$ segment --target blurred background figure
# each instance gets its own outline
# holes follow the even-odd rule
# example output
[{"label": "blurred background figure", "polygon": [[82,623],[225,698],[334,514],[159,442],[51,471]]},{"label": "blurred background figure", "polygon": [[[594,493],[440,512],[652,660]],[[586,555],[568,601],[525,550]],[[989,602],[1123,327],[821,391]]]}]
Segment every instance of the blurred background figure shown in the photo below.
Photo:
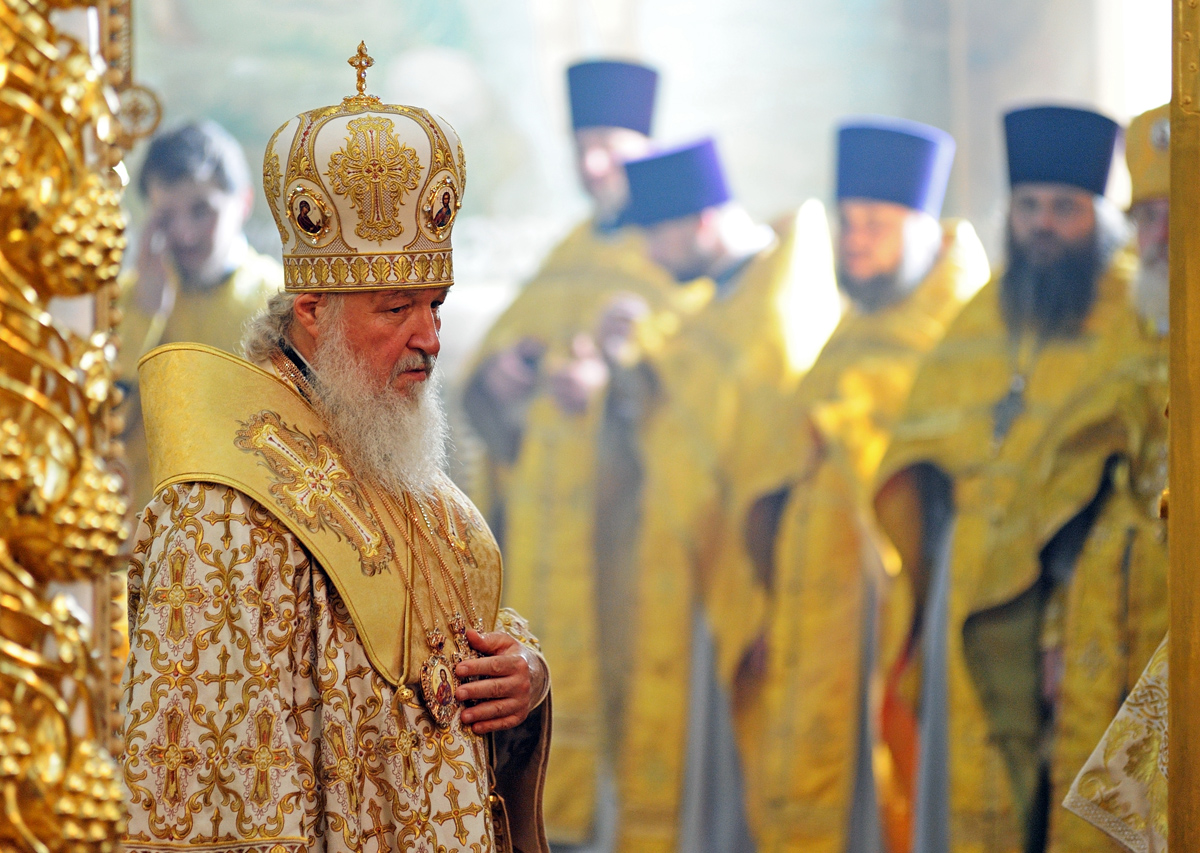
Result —
[{"label": "blurred background figure", "polygon": [[[817,360],[771,423],[780,436],[760,449],[762,474],[750,483],[749,500],[739,502],[720,568],[726,589],[739,584],[760,586],[768,603],[752,645],[725,651],[725,656],[742,661],[733,681],[739,744],[746,773],[747,806],[759,851],[883,851],[873,764],[875,733],[869,696],[874,671],[876,611],[886,575],[871,517],[869,489],[924,352],[930,351],[962,306],[989,278],[985,251],[968,222],[939,220],[954,156],[954,139],[939,129],[894,118],[850,119],[839,127],[836,184],[839,218],[836,254],[838,285],[845,298],[845,313]],[[716,616],[710,606],[710,619],[737,620],[736,611]]]},{"label": "blurred background figure", "polygon": [[[1125,563],[1120,559],[1122,535],[1097,522],[1111,505],[1114,485],[1126,475],[1120,398],[1096,395],[1113,374],[1140,360],[1139,330],[1129,297],[1134,268],[1130,254],[1122,250],[1128,232],[1116,210],[1102,198],[1120,127],[1097,112],[1046,105],[1009,112],[1005,119],[1011,189],[1008,266],[962,313],[920,371],[882,468],[884,486],[875,499],[880,521],[901,556],[901,576],[885,607],[882,666],[887,681],[882,732],[896,773],[898,817],[911,797],[910,836],[902,819],[897,842],[911,839],[911,850],[1088,851],[1104,841],[1059,832],[1063,813],[1057,806],[1085,754],[1077,755],[1080,710],[1098,707],[1093,697],[1100,678],[1120,680],[1140,654],[1137,673],[1153,646],[1127,642],[1144,622],[1140,606],[1152,610],[1165,585],[1155,559]],[[1120,607],[1079,606],[1098,590],[1092,571],[1093,551],[1102,547],[1119,547],[1116,560],[1103,562]]]},{"label": "blurred background figure", "polygon": [[614,231],[630,194],[623,164],[648,154],[659,78],[658,72],[646,66],[630,62],[595,60],[574,64],[567,72],[578,169],[582,185],[595,204],[593,228],[601,233]]},{"label": "blurred background figure", "polygon": [[1164,337],[1168,329],[1168,301],[1169,162],[1170,128],[1169,104],[1136,116],[1130,123],[1125,139],[1126,157],[1131,177],[1131,201],[1129,215],[1135,227],[1139,262],[1134,291],[1138,314],[1148,322],[1157,336]]},{"label": "blurred background figure", "polygon": [[137,390],[137,360],[158,345],[183,341],[197,342],[235,353],[245,322],[265,305],[269,296],[283,286],[283,270],[278,262],[251,249],[243,229],[252,208],[254,196],[246,160],[240,145],[217,123],[206,121],[187,124],[156,136],[150,144],[135,185],[148,210],[136,250],[136,266],[122,280],[121,364],[122,380],[130,392],[124,437],[134,493],[132,504],[138,512],[153,497]]},{"label": "blurred background figure", "polygon": [[[730,645],[721,632],[741,633],[740,624],[708,622],[703,611],[704,587],[725,528],[727,496],[739,490],[741,452],[757,452],[734,441],[742,426],[766,428],[763,418],[795,374],[788,325],[802,320],[784,313],[798,291],[811,298],[810,311],[824,304],[822,287],[832,288],[827,225],[821,212],[786,216],[773,228],[756,222],[731,195],[714,140],[705,139],[626,164],[631,196],[625,218],[645,230],[650,255],[681,281],[706,280],[716,293],[646,367],[654,394],[639,435],[645,478],[636,555],[637,581],[630,601],[636,625],[628,640],[628,702],[620,785],[619,849],[753,849],[744,814],[741,772],[732,727],[729,695],[718,677],[716,647]],[[820,245],[814,230],[824,239],[826,269],[820,269],[822,255],[797,257],[797,246]]]},{"label": "blurred background figure", "polygon": [[632,528],[636,523],[640,467],[631,449],[637,399],[605,405],[604,395],[615,366],[636,364],[644,347],[655,347],[679,326],[678,316],[701,305],[707,290],[681,288],[647,257],[641,236],[617,222],[629,196],[623,163],[648,152],[658,78],[656,70],[635,63],[604,60],[574,64],[567,73],[579,176],[594,205],[593,216],[568,235],[487,333],[466,386],[463,408],[487,448],[479,484],[480,502],[502,544],[506,568],[506,602],[527,612],[555,674],[556,731],[544,805],[550,841],[556,844],[611,846],[615,816],[613,775],[620,738],[626,661],[620,650],[628,639]]},{"label": "blurred background figure", "polygon": [[667,292],[669,280],[646,259],[638,236],[617,227],[616,219],[628,195],[623,163],[648,153],[658,77],[656,70],[633,63],[594,60],[571,66],[567,75],[578,169],[582,184],[594,203],[593,217],[578,226],[550,255],[545,264],[491,327],[477,353],[464,395],[464,410],[487,449],[480,505],[502,543],[506,540],[507,487],[504,482],[519,456],[529,408],[535,394],[549,392],[545,379],[552,370],[558,375],[556,400],[558,407],[580,415],[606,381],[598,352],[579,339],[591,335],[603,306],[616,292]]},{"label": "blurred background figure", "polygon": [[[1118,567],[1119,587],[1097,585],[1099,594],[1086,606],[1120,607],[1134,595],[1139,608],[1125,619],[1137,628],[1130,633],[1139,644],[1127,660],[1131,669],[1144,657],[1154,628],[1166,629],[1165,576],[1154,577],[1157,584],[1144,589],[1130,589],[1127,580],[1134,565],[1156,559],[1165,574],[1166,525],[1159,517],[1160,496],[1166,484],[1167,464],[1166,420],[1163,414],[1167,390],[1167,347],[1169,168],[1170,117],[1168,104],[1135,117],[1126,133],[1126,156],[1132,179],[1131,217],[1136,227],[1140,263],[1133,293],[1146,346],[1141,367],[1113,378],[1116,390],[1126,398],[1130,415],[1144,419],[1129,426],[1141,432],[1132,436],[1128,476],[1115,482],[1114,506],[1105,513],[1123,516],[1115,526],[1122,545]],[[1167,832],[1167,641],[1162,641],[1133,690],[1127,690],[1127,669],[1101,700],[1088,703],[1088,727],[1079,733],[1079,748],[1087,750],[1086,736],[1105,727],[1114,687],[1124,690],[1122,708],[1074,781],[1064,803],[1066,807],[1131,850],[1165,851]],[[1108,561],[1118,556],[1109,549]]]}]

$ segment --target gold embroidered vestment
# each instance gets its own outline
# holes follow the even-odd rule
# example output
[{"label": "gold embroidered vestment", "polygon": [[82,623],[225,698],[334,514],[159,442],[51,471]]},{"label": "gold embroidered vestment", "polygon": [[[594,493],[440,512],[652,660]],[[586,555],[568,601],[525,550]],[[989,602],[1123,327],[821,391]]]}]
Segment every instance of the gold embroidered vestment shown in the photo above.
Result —
[{"label": "gold embroidered vestment", "polygon": [[[1162,634],[1161,582],[1166,563],[1152,520],[1125,482],[1146,446],[1150,407],[1129,389],[1145,389],[1153,354],[1127,301],[1133,258],[1121,252],[1098,284],[1097,301],[1078,338],[1049,341],[1030,362],[1022,408],[1005,435],[995,437],[997,403],[1006,395],[1015,366],[1000,308],[998,281],[987,286],[965,310],[923,366],[880,472],[879,484],[917,463],[931,463],[953,479],[954,523],[949,556],[948,701],[950,848],[963,853],[1008,853],[1023,849],[1026,817],[1033,805],[1042,748],[1050,748],[1051,802],[1056,803],[1101,732],[1095,732],[1080,755],[1077,733],[1087,729],[1092,708],[1106,703],[1111,716],[1120,698]],[[889,681],[884,723],[886,754],[892,767],[913,767],[915,746],[902,735],[915,717],[921,677],[919,645],[914,645],[915,593],[925,583],[907,558],[885,604],[881,629],[881,666]],[[1112,459],[1122,459],[1112,473],[1114,488],[1075,564],[1072,582],[1048,601],[1036,598],[1042,568],[1039,555],[1050,540],[1093,499]],[[1039,702],[1039,642],[1061,647],[1065,660],[1057,722],[1044,745]],[[1065,827],[1062,813],[1051,807],[1049,851],[1104,850],[1105,840],[1082,825]],[[887,531],[898,547],[906,532],[894,527]],[[1019,653],[996,655],[995,649],[1017,649]],[[898,799],[890,804],[903,812],[908,806]]]},{"label": "gold embroidered vestment", "polygon": [[[412,610],[429,613],[429,591],[413,557],[456,564],[452,549],[461,545],[467,555],[463,571],[485,625],[536,647],[522,619],[498,606],[501,568],[493,539],[471,504],[447,480],[427,502],[456,535],[421,539],[412,518],[390,524],[379,517],[380,496],[352,477],[312,411],[293,388],[264,370],[211,349],[192,345],[160,349],[143,362],[142,380],[157,495],[143,514],[130,571],[131,660],[127,674],[124,778],[130,795],[126,850],[344,851],[486,851],[507,849],[506,838],[522,849],[545,850],[538,807],[550,713],[547,702],[518,731],[532,736],[482,739],[452,720],[448,728],[437,727],[414,689],[427,650]],[[492,795],[503,795],[509,819],[498,824]],[[399,572],[408,572],[411,597]]]},{"label": "gold embroidered vestment", "polygon": [[[688,697],[693,617],[702,600],[728,517],[727,496],[744,491],[740,479],[773,423],[767,416],[798,373],[793,325],[803,319],[791,310],[810,294],[817,300],[828,295],[818,290],[832,286],[832,270],[821,267],[821,255],[804,251],[829,235],[822,210],[815,218],[810,205],[777,224],[778,241],[751,260],[726,295],[709,302],[651,362],[661,391],[638,436],[645,469],[643,509],[637,543],[637,580],[628,693],[619,772],[620,820],[617,847],[618,851],[669,851],[677,848],[685,783],[685,755],[689,721]],[[709,623],[719,647],[728,647],[750,617],[745,611],[740,619]]]},{"label": "gold embroidered vestment", "polygon": [[1167,847],[1168,712],[1168,636],[1156,652],[1103,738],[1077,777],[1064,802],[1065,807],[1116,839],[1133,853],[1166,853]]},{"label": "gold embroidered vestment", "polygon": [[[623,517],[636,487],[625,479],[607,504],[600,486],[618,465],[623,469],[636,462],[624,458],[610,466],[601,446],[606,432],[604,398],[597,398],[583,414],[565,413],[545,386],[536,392],[525,413],[517,457],[509,463],[490,452],[484,460],[477,495],[496,517],[504,517],[505,603],[527,616],[555,673],[555,731],[545,797],[547,834],[554,843],[582,843],[595,833],[595,805],[602,766],[614,763],[613,747],[619,740],[621,699],[626,658],[618,649],[630,633],[628,590],[632,558],[618,547],[633,531],[609,532],[607,553],[597,538],[597,519]],[[528,337],[547,347],[541,361],[543,376],[567,363],[576,335],[593,333],[604,310],[619,294],[641,297],[651,310],[639,325],[632,361],[658,349],[712,293],[707,284],[681,286],[648,258],[643,241],[628,229],[605,236],[588,220],[560,244],[491,329],[476,358],[478,363]]]},{"label": "gold embroidered vestment", "polygon": [[[874,624],[864,611],[871,586],[882,587],[884,561],[872,521],[869,490],[924,353],[932,350],[962,306],[988,279],[987,259],[972,227],[966,222],[948,223],[943,257],[920,286],[903,300],[869,315],[850,308],[790,401],[787,417],[776,421],[780,440],[764,456],[764,476],[756,485],[756,497],[784,488],[789,491],[773,546],[773,581],[763,634],[768,646],[763,677],[737,685],[736,719],[745,775],[747,811],[760,851],[797,850],[839,853],[847,843],[857,753],[874,745],[857,743],[865,628]],[[729,582],[752,583],[750,567],[727,565],[750,562],[742,547],[736,557],[721,561]],[[747,649],[722,650],[728,673]]]}]

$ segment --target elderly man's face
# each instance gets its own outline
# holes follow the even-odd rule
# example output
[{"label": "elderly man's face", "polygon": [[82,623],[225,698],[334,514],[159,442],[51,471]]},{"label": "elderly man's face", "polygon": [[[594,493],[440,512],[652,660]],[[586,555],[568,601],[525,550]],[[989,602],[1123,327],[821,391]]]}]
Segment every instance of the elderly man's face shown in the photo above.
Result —
[{"label": "elderly man's face", "polygon": [[440,308],[446,298],[448,287],[412,290],[398,290],[347,294],[344,298],[342,320],[347,343],[352,352],[369,367],[372,381],[381,387],[387,385],[406,396],[413,396],[430,377],[435,359],[440,351]]},{"label": "elderly man's face", "polygon": [[1164,197],[1147,199],[1138,203],[1131,208],[1130,215],[1136,227],[1139,253],[1144,262],[1166,261],[1169,231],[1169,199]]},{"label": "elderly man's face", "polygon": [[1044,265],[1056,263],[1074,246],[1088,239],[1095,229],[1096,220],[1094,196],[1088,191],[1068,185],[1048,183],[1024,183],[1013,187],[1011,199],[1010,223],[1013,242],[1024,250],[1033,264]]}]

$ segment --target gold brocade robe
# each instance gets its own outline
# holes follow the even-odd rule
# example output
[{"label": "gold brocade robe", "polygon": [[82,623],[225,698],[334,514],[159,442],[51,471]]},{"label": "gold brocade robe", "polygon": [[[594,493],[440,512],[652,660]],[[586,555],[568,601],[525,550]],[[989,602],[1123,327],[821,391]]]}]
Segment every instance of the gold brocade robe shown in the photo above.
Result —
[{"label": "gold brocade robe", "polygon": [[131,657],[127,672],[124,777],[128,792],[127,850],[340,851],[487,851],[508,849],[505,838],[521,850],[547,851],[540,815],[540,788],[549,731],[548,701],[518,729],[490,740],[475,736],[453,716],[447,729],[436,727],[420,696],[421,666],[430,654],[420,624],[432,618],[449,639],[448,615],[431,600],[454,601],[453,585],[470,587],[467,617],[536,647],[521,618],[500,608],[500,561],[493,538],[472,504],[447,480],[424,502],[432,523],[416,512],[391,512],[381,491],[355,479],[300,393],[275,375],[210,348],[179,344],[157,350],[142,362],[141,381],[157,496],[144,512],[130,571]]},{"label": "gold brocade robe", "polygon": [[144,431],[136,393],[137,363],[141,357],[159,345],[185,341],[199,342],[232,353],[237,353],[245,323],[266,306],[269,297],[283,288],[283,269],[276,260],[249,250],[245,261],[218,286],[208,291],[185,291],[173,277],[167,285],[173,294],[170,309],[150,314],[140,309],[134,297],[136,276],[122,277],[120,308],[122,315],[118,330],[121,340],[119,367],[122,379],[134,386],[135,391],[125,406],[127,424],[123,438],[126,449],[126,463],[131,473],[132,507],[144,507],[153,496]]},{"label": "gold brocade robe", "polygon": [[[774,575],[763,634],[767,642],[766,670],[760,679],[735,682],[735,714],[745,778],[747,810],[759,851],[801,851],[842,853],[847,843],[857,753],[872,744],[858,744],[864,640],[868,591],[881,583],[882,558],[872,524],[869,490],[924,353],[933,349],[963,305],[989,278],[986,255],[971,225],[961,222],[948,224],[944,254],[928,277],[910,296],[871,315],[850,308],[791,400],[789,417],[776,423],[781,443],[766,454],[770,476],[756,484],[756,497],[788,490],[774,546]],[[724,562],[723,571],[749,584],[749,558],[739,535],[728,538],[739,547]],[[724,673],[730,673],[746,649],[720,650]],[[731,595],[711,595],[708,609],[714,620],[735,618],[735,614],[713,615],[714,607]]]},{"label": "gold brocade robe", "polygon": [[1115,839],[1133,853],[1165,853],[1168,849],[1167,797],[1168,779],[1168,636],[1160,646],[1075,781],[1064,802],[1065,807]]},{"label": "gold brocade robe", "polygon": [[[1057,808],[1135,683],[1168,628],[1166,522],[1159,517],[1160,498],[1166,483],[1168,439],[1165,412],[1168,394],[1167,337],[1145,332],[1139,350],[1129,352],[1099,386],[1078,395],[1074,410],[1063,417],[1063,436],[1078,441],[1083,423],[1089,438],[1103,432],[1109,448],[1120,455],[1111,494],[1100,513],[1080,557],[1050,633],[1059,633],[1067,653],[1053,747],[1050,832],[1047,853],[1099,853],[1118,849],[1094,828]],[[1110,415],[1101,421],[1097,416],[1106,409]]]},{"label": "gold brocade robe", "polygon": [[644,240],[636,230],[627,228],[607,233],[599,231],[589,219],[578,226],[553,249],[535,276],[525,284],[513,302],[490,328],[474,358],[477,363],[526,338],[534,338],[560,353],[567,352],[574,337],[581,331],[589,332],[612,297],[620,293],[631,293],[649,299],[653,307],[664,295],[679,289],[668,273],[648,258]]},{"label": "gold brocade robe", "polygon": [[[1041,549],[1096,496],[1110,459],[1135,453],[1138,430],[1146,430],[1145,409],[1132,418],[1110,378],[1124,371],[1143,371],[1147,346],[1127,299],[1134,263],[1129,253],[1120,253],[1098,285],[1097,300],[1078,337],[1048,342],[1022,365],[1001,318],[998,282],[993,282],[968,305],[923,366],[881,469],[878,483],[917,463],[930,463],[952,479],[954,523],[948,559],[948,708],[950,845],[956,853],[1017,853],[1024,848],[1025,822],[1036,790],[1042,731],[1039,688],[1040,652],[1051,609],[1031,595],[1042,574]],[[1138,614],[1114,629],[1105,626],[1113,608],[1080,604],[1098,589],[1089,576],[1121,574],[1121,549],[1114,554],[1111,532],[1129,519],[1118,470],[1113,476],[1117,486],[1077,561],[1057,639],[1066,656],[1051,772],[1054,783],[1062,777],[1078,715],[1086,713],[1091,674],[1125,671],[1130,650],[1114,645],[1122,629],[1136,629]],[[915,719],[920,680],[920,657],[912,567],[905,564],[885,603],[882,625],[882,671],[889,683],[885,700],[885,765],[894,768],[913,767],[916,741],[888,733],[889,720]],[[1025,369],[1023,407],[1003,439],[993,439],[997,403],[1006,397],[1016,370]],[[1152,590],[1157,564],[1151,553],[1143,562],[1134,554],[1125,568],[1126,602],[1132,609],[1144,590]],[[911,787],[902,786],[884,806],[903,816]],[[1056,844],[1057,819],[1051,820],[1051,845]],[[893,539],[905,539],[905,530],[888,529]],[[910,518],[904,524],[920,527],[920,519]]]},{"label": "gold brocade robe", "polygon": [[[678,331],[680,321],[677,312],[690,313],[704,304],[709,294],[705,288],[680,288],[668,273],[649,259],[643,238],[631,228],[603,234],[590,220],[579,225],[550,254],[543,265],[491,327],[474,356],[468,375],[474,376],[480,366],[497,353],[529,338],[545,346],[541,375],[563,365],[570,356],[574,340],[581,334],[592,334],[603,311],[615,296],[626,292],[644,298],[657,313],[642,328],[643,335],[652,345]],[[508,480],[516,463],[488,452],[473,477],[472,498],[490,520],[507,510]],[[545,397],[548,389],[540,388],[538,396]]]},{"label": "gold brocade robe", "polygon": [[[604,400],[598,397],[582,415],[563,412],[544,383],[526,410],[518,453],[510,466],[491,455],[486,462],[488,506],[503,519],[507,604],[526,615],[555,674],[555,729],[544,801],[548,836],[552,842],[581,843],[593,834],[598,774],[616,734],[616,714],[606,712],[619,690],[603,667],[599,650],[604,633],[613,660],[612,636],[621,637],[626,602],[613,609],[598,605],[600,589],[616,582],[613,575],[628,576],[628,566],[599,565],[604,555],[595,549],[597,512],[612,514],[597,491],[606,461],[598,452],[604,429]],[[589,222],[580,226],[559,246],[491,330],[478,357],[479,362],[527,337],[546,345],[541,371],[543,378],[567,362],[575,335],[591,334],[602,312],[617,294],[631,294],[647,301],[652,313],[639,324],[631,363],[658,349],[712,294],[708,284],[680,285],[646,256],[644,244],[632,230],[603,236]]]},{"label": "gold brocade robe", "polygon": [[[643,508],[637,547],[637,583],[625,726],[618,778],[620,807],[617,848],[622,851],[675,851],[684,783],[693,614],[720,544],[729,495],[739,492],[740,461],[754,452],[755,435],[747,436],[748,446],[734,443],[744,428],[774,429],[761,415],[771,412],[798,374],[793,323],[813,323],[801,313],[810,292],[815,306],[832,295],[833,281],[822,209],[818,221],[802,207],[800,215],[778,225],[779,240],[742,269],[727,295],[714,299],[652,363],[662,393],[643,428],[641,445],[645,470]],[[810,253],[815,229],[823,232],[825,255]],[[832,323],[820,333],[820,344],[832,330]]]}]

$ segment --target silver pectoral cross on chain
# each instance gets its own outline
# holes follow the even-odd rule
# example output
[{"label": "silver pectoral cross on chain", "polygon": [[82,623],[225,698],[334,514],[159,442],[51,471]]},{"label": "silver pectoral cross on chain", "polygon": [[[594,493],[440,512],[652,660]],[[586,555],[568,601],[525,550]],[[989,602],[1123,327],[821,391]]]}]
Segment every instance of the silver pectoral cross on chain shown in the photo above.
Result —
[{"label": "silver pectoral cross on chain", "polygon": [[1024,375],[1019,373],[1014,373],[1007,393],[993,407],[993,444],[998,445],[1003,443],[1016,420],[1025,412],[1025,401],[1026,379]]}]

